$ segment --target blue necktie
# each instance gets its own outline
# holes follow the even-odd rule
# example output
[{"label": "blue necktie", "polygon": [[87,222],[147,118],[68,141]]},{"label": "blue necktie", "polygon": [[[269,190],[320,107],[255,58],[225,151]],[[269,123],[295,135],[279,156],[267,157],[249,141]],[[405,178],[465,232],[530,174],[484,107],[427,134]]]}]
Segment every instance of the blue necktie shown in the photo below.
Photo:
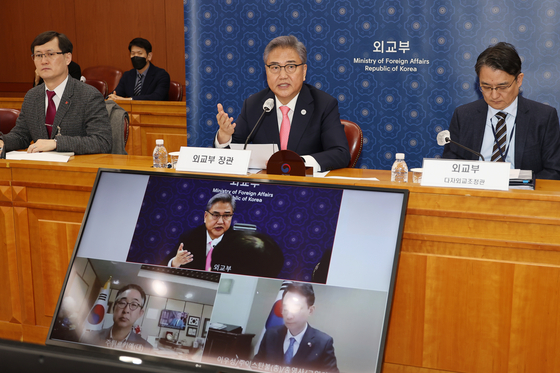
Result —
[{"label": "blue necktie", "polygon": [[134,91],[134,96],[139,96],[142,88],[143,75],[142,74],[138,74],[138,80],[135,86]]},{"label": "blue necktie", "polygon": [[285,354],[284,359],[285,362],[288,366],[291,362],[294,354],[293,351],[293,347],[296,340],[294,339],[296,338],[291,337],[289,346]]}]

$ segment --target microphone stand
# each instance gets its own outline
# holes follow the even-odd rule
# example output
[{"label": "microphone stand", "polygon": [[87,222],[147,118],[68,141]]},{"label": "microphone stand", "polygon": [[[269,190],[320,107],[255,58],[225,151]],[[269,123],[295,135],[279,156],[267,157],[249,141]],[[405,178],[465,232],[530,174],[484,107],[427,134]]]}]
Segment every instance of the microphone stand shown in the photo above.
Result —
[{"label": "microphone stand", "polygon": [[256,130],[259,126],[264,116],[267,112],[268,111],[264,110],[263,111],[255,126],[254,126],[252,130],[248,136],[244,144],[243,150],[246,150],[247,145],[251,137]]},{"label": "microphone stand", "polygon": [[452,140],[448,137],[445,137],[445,141],[447,141],[452,143],[474,154],[478,156],[483,160],[481,161],[485,161],[484,157],[479,153],[458,143]]}]

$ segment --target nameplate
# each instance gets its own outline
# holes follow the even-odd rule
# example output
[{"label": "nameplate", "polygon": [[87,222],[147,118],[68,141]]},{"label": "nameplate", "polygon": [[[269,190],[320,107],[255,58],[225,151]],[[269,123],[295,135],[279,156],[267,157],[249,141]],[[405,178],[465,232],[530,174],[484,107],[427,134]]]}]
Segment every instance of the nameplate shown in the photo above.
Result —
[{"label": "nameplate", "polygon": [[438,159],[423,159],[423,172],[421,185],[425,186],[463,188],[507,191],[509,187],[510,162],[491,162],[460,160]]},{"label": "nameplate", "polygon": [[214,148],[192,147],[181,147],[176,167],[177,171],[201,172],[206,173],[224,173],[231,174],[246,175],[248,168],[251,152],[250,150],[239,150]]}]

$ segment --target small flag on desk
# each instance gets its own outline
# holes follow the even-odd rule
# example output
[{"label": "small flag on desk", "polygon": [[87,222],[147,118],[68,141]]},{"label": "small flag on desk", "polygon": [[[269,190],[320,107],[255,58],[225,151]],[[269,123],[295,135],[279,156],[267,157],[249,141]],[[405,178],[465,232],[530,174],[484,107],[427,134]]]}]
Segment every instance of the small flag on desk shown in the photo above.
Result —
[{"label": "small flag on desk", "polygon": [[112,275],[107,281],[104,286],[101,290],[95,303],[91,309],[87,317],[84,322],[83,331],[85,332],[89,330],[101,330],[103,325],[104,318],[107,313],[109,295],[111,290],[110,286]]},{"label": "small flag on desk", "polygon": [[268,317],[262,332],[255,346],[255,355],[257,354],[263,337],[267,329],[272,327],[279,326],[284,324],[282,313],[283,305],[282,297],[284,292],[288,285],[292,281],[283,281],[271,310]]}]

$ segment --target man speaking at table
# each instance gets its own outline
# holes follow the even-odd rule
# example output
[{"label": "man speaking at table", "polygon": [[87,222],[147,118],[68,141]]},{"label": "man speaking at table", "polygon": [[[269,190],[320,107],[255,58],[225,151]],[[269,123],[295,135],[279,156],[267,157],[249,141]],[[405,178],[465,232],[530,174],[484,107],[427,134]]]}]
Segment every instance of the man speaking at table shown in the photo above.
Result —
[{"label": "man speaking at table", "polygon": [[228,233],[236,206],[236,200],[230,193],[218,193],[210,198],[206,206],[204,213],[204,224],[201,225],[181,235],[179,241],[178,251],[170,253],[164,262],[170,267],[196,269],[210,271],[212,270],[212,254],[215,250],[220,251],[223,245],[220,245],[224,237]]},{"label": "man speaking at table", "polygon": [[68,76],[68,65],[72,59],[73,45],[65,35],[54,31],[47,31],[37,36],[31,45],[32,59],[44,83],[33,88],[26,94],[15,126],[8,134],[0,135],[0,147],[3,147],[3,152],[28,148],[27,152],[42,152],[47,151],[72,152],[76,154],[111,153],[112,135],[107,110],[101,93],[95,88]]},{"label": "man speaking at table", "polygon": [[[560,131],[557,111],[552,107],[522,97],[519,93],[524,75],[521,71],[521,60],[513,45],[501,42],[488,48],[478,57],[475,67],[484,100],[479,100],[456,108],[449,127],[452,140],[472,150],[480,152],[486,161],[510,162],[513,168],[534,171],[537,179],[560,179]],[[449,142],[444,149],[443,158],[475,160],[479,157]]]},{"label": "man speaking at table", "polygon": [[316,166],[322,171],[347,167],[350,160],[349,146],[340,119],[337,100],[328,94],[310,85],[304,83],[307,71],[307,52],[305,46],[294,36],[281,36],[272,40],[265,49],[263,57],[265,63],[268,88],[250,96],[244,103],[236,122],[225,113],[221,104],[217,104],[218,112],[216,117],[220,128],[213,143],[217,147],[227,147],[231,143],[244,143],[263,112],[263,105],[267,99],[274,99],[276,109],[266,113],[260,126],[251,137],[252,143],[261,144],[277,143],[281,150],[287,149],[298,153],[304,160],[307,167]]}]

